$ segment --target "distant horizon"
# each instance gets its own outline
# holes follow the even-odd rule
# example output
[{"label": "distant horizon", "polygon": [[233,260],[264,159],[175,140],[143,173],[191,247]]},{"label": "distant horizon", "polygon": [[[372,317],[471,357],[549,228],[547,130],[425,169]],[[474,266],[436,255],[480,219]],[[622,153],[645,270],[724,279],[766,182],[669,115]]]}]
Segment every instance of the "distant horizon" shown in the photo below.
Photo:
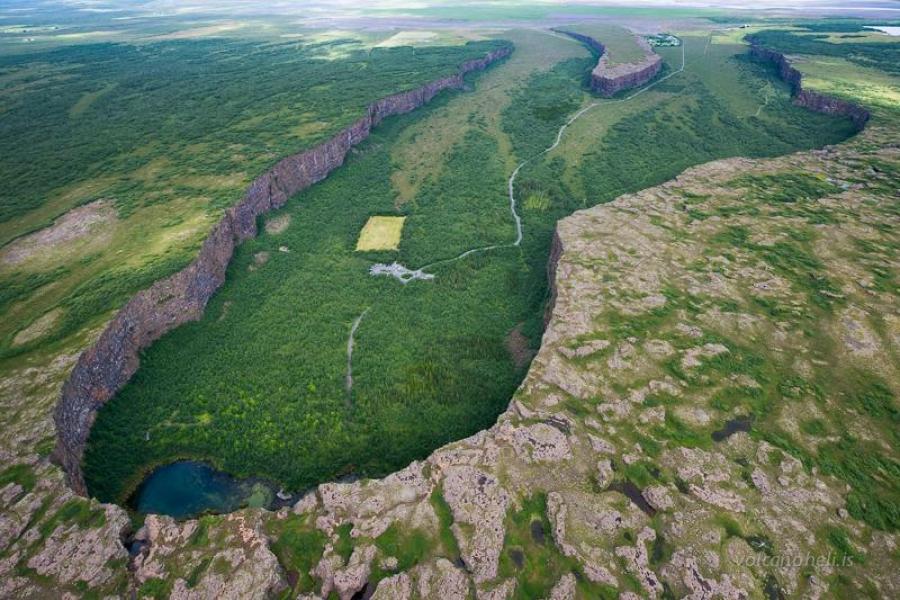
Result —
[{"label": "distant horizon", "polygon": [[[333,18],[345,18],[351,16],[370,16],[374,13],[401,15],[410,10],[409,16],[420,16],[428,11],[458,9],[502,11],[520,8],[546,9],[563,11],[567,8],[610,10],[634,8],[638,9],[683,10],[687,12],[701,10],[755,13],[777,11],[781,14],[771,16],[816,15],[856,18],[900,17],[900,2],[893,0],[869,0],[862,2],[839,0],[797,0],[791,3],[780,0],[762,0],[752,3],[730,1],[676,0],[524,0],[479,0],[452,2],[445,0],[373,0],[369,2],[354,0],[314,0],[310,2],[291,0],[277,0],[273,2],[248,2],[244,0],[197,0],[187,3],[170,0],[14,0],[0,0],[0,12],[13,11],[23,16],[32,12],[45,11],[57,5],[60,9],[97,16],[128,12],[142,18],[163,18],[175,16],[207,16],[227,14],[236,16],[293,15],[313,17],[326,14]],[[10,16],[0,14],[4,20]]]}]

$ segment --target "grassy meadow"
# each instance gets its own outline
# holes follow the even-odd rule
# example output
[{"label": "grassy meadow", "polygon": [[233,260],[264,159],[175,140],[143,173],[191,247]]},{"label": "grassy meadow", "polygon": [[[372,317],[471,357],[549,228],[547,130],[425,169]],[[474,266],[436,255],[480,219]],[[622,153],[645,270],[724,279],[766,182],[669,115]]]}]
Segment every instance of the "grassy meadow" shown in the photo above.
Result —
[{"label": "grassy meadow", "polygon": [[[459,254],[470,247],[515,240],[506,194],[507,179],[514,166],[550,144],[569,114],[593,101],[582,85],[593,60],[582,45],[535,31],[513,31],[501,36],[517,44],[511,60],[472,81],[472,92],[445,95],[423,110],[387,121],[339,170],[268,218],[291,224],[241,245],[229,270],[226,284],[210,303],[204,319],[173,331],[146,352],[134,380],[99,413],[86,456],[86,473],[92,492],[102,499],[124,499],[149,468],[179,458],[199,458],[237,475],[266,475],[295,491],[344,474],[380,475],[492,424],[525,374],[528,353],[538,347],[547,292],[546,262],[555,221],[581,207],[608,201],[621,193],[661,183],[689,165],[731,155],[768,156],[840,141],[852,133],[849,123],[792,107],[785,89],[768,69],[747,60],[743,46],[714,44],[704,37],[685,38],[686,70],[634,100],[601,102],[570,128],[560,148],[522,170],[515,189],[525,227],[524,243],[434,268],[437,279],[403,286],[393,279],[367,276],[372,262],[397,260],[413,268]],[[359,233],[371,216],[406,216],[399,251],[355,252]],[[352,394],[345,391],[346,345],[351,323],[364,311],[366,315],[355,335]],[[663,49],[669,73],[681,64],[681,48]]]}]

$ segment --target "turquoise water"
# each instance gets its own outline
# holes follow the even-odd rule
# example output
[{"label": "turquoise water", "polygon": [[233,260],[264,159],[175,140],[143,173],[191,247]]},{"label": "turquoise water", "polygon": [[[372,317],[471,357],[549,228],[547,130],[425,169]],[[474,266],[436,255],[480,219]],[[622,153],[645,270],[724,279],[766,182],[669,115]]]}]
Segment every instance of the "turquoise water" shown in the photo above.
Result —
[{"label": "turquoise water", "polygon": [[271,486],[259,481],[237,479],[200,462],[182,461],[161,467],[152,472],[137,490],[131,504],[140,513],[152,513],[168,515],[178,519],[190,518],[206,513],[228,513],[244,506],[271,508],[278,502]]}]

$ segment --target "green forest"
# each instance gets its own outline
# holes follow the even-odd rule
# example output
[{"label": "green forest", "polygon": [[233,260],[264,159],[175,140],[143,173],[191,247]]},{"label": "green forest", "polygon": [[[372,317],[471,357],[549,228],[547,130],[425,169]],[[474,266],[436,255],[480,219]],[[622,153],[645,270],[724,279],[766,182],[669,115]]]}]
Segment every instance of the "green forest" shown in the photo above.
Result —
[{"label": "green forest", "polygon": [[[3,55],[0,59],[0,176],[7,186],[0,200],[0,223],[35,208],[59,187],[88,177],[119,176],[135,171],[161,155],[176,161],[189,155],[192,174],[218,174],[231,171],[260,172],[283,156],[320,141],[359,117],[365,106],[377,98],[414,87],[456,70],[460,63],[488,52],[496,43],[475,41],[464,46],[414,49],[409,47],[363,49],[349,39],[315,44],[262,44],[231,40],[166,41],[149,45],[102,44],[67,47],[37,54]],[[136,188],[125,181],[106,190],[125,213],[156,197],[152,189]],[[232,204],[234,197],[218,198],[212,209]],[[343,59],[327,58],[337,48],[347,49]],[[305,132],[298,139],[289,132],[305,125]],[[203,142],[203,154],[198,157],[191,146]]]},{"label": "green forest", "polygon": [[[765,83],[776,87],[774,104],[759,117],[738,114],[734,99],[713,94],[717,69],[689,71],[660,85],[661,103],[616,122],[575,170],[564,153],[553,153],[523,169],[515,187],[526,234],[521,246],[476,255],[435,268],[436,279],[401,285],[394,279],[368,277],[367,269],[375,261],[396,260],[413,267],[452,256],[472,246],[513,241],[515,236],[506,196],[509,161],[491,127],[474,116],[463,138],[448,155],[445,168],[421,188],[414,201],[396,208],[388,152],[403,129],[441,106],[446,98],[410,115],[389,119],[341,168],[272,216],[291,215],[291,225],[281,234],[265,234],[240,246],[229,269],[226,283],[210,304],[204,319],[171,332],[143,355],[141,368],[125,389],[99,412],[84,463],[90,491],[102,500],[124,500],[150,469],[178,458],[202,459],[235,475],[263,475],[297,491],[345,474],[378,476],[425,456],[439,446],[492,425],[526,372],[509,350],[510,333],[518,327],[532,348],[538,347],[547,292],[546,266],[554,223],[574,210],[663,181],[690,165],[736,154],[765,156],[837,142],[853,132],[848,121],[823,117],[792,106],[785,88],[774,81],[774,73],[740,55],[729,58],[742,86],[734,95],[748,95],[762,103]],[[563,63],[524,82],[502,115],[501,126],[518,162],[549,145],[582,98],[586,60]],[[370,215],[401,213],[409,218],[398,253],[354,253],[357,234]],[[351,322],[368,309],[355,338],[352,394],[345,391],[346,345]],[[705,39],[690,40],[688,61],[698,59]]]},{"label": "green forest", "polygon": [[[80,204],[106,198],[114,205],[118,221],[127,220],[133,235],[84,256],[65,255],[37,267],[0,262],[0,311],[18,307],[22,311],[0,326],[0,358],[14,357],[51,341],[64,339],[125,302],[137,291],[189,264],[199,247],[203,231],[181,232],[191,223],[204,216],[211,221],[239,199],[251,179],[285,156],[313,146],[360,117],[368,103],[455,72],[463,61],[481,57],[502,42],[488,41],[436,48],[364,48],[351,39],[319,43],[254,43],[236,40],[212,39],[144,44],[89,44],[33,53],[0,56],[0,176],[5,185],[0,195],[0,245],[47,225],[60,214]],[[18,329],[56,307],[62,315],[46,336],[26,344],[12,343]]]}]

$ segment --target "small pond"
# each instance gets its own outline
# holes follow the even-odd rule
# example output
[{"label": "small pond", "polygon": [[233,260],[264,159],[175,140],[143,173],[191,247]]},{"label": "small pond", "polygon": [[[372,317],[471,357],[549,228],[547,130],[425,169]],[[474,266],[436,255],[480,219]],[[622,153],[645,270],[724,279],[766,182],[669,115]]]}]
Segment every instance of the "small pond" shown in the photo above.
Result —
[{"label": "small pond", "polygon": [[246,506],[272,509],[290,503],[294,498],[279,492],[272,485],[257,479],[238,479],[201,462],[191,461],[180,461],[156,469],[146,478],[130,500],[130,504],[137,512],[163,514],[178,519],[192,518],[205,513],[227,513]]}]

